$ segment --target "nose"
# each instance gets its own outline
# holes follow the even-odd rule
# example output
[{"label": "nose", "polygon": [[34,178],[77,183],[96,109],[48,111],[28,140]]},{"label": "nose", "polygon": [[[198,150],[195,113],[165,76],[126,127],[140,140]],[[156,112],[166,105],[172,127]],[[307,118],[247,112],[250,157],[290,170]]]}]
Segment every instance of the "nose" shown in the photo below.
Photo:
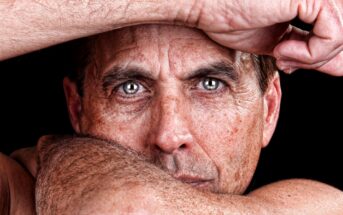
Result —
[{"label": "nose", "polygon": [[165,153],[170,154],[174,153],[175,151],[182,150],[191,149],[194,139],[190,128],[191,122],[187,105],[179,96],[168,96],[160,101],[159,107],[157,111],[158,118],[157,118],[154,144],[157,149]]}]

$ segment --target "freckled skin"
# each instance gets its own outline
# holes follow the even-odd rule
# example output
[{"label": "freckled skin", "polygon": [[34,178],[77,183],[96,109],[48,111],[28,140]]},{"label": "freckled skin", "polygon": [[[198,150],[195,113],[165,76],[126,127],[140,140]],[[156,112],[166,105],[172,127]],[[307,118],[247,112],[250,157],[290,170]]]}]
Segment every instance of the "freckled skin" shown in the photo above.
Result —
[{"label": "freckled skin", "polygon": [[[238,56],[242,53],[226,49],[209,40],[204,34],[199,31],[182,27],[160,26],[149,25],[122,29],[98,36],[95,43],[95,62],[88,67],[85,79],[84,95],[81,99],[81,109],[73,125],[77,132],[112,140],[141,153],[156,162],[168,173],[177,178],[183,175],[190,175],[211,181],[201,188],[213,192],[240,194],[244,192],[251,179],[256,167],[261,148],[266,145],[263,135],[264,131],[263,116],[264,111],[263,96],[259,89],[258,82],[250,62],[244,62],[244,67]],[[114,66],[128,67],[133,66],[149,71],[154,80],[150,85],[144,87],[147,92],[139,93],[137,97],[126,99],[113,90],[104,91],[102,85],[102,79],[108,70]],[[229,84],[213,93],[198,88],[200,81],[193,83],[183,79],[189,72],[220,60],[230,62],[239,73],[239,78],[236,82],[224,80]]]}]

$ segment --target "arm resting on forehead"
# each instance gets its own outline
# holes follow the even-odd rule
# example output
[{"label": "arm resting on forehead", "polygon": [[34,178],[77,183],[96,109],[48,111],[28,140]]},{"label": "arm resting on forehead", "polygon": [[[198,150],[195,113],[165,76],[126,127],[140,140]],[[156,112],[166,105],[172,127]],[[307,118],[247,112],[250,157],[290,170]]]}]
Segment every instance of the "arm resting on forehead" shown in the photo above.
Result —
[{"label": "arm resting on forehead", "polygon": [[327,214],[328,210],[332,214],[341,214],[343,210],[343,194],[339,191],[324,184],[302,180],[280,182],[260,189],[246,196],[207,193],[197,190],[190,186],[175,180],[163,171],[140,156],[117,145],[98,140],[87,138],[75,138],[61,140],[56,144],[46,144],[40,147],[39,153],[41,168],[38,174],[36,192],[36,198],[38,214],[75,214],[75,210],[80,214],[124,214],[128,213],[149,214],[270,214],[298,214],[300,210],[304,214]]},{"label": "arm resting on forehead", "polygon": [[182,11],[187,11],[187,7],[191,7],[190,2],[178,0],[174,1],[162,0],[157,1],[141,0],[100,0],[96,1],[88,0],[79,0],[73,1],[61,0],[57,1],[53,0],[2,0],[0,3],[0,24],[1,28],[0,33],[0,60],[2,60],[47,47],[52,45],[79,38],[107,31],[118,28],[137,24],[148,23],[171,23],[178,16],[182,17]]},{"label": "arm resting on forehead", "polygon": [[[337,76],[342,76],[343,42],[342,36],[343,28],[342,18],[343,4],[341,0],[320,1],[316,0],[247,0],[243,1],[225,0],[99,0],[76,0],[72,1],[64,0],[1,0],[0,5],[0,61],[5,59],[67,41],[131,25],[155,23],[179,24],[197,27],[205,32],[218,43],[233,49],[261,54],[269,54],[277,58],[277,63],[280,69],[290,71],[300,68],[313,69]],[[314,27],[311,32],[301,30],[288,24],[297,16],[306,23],[313,23]]]}]

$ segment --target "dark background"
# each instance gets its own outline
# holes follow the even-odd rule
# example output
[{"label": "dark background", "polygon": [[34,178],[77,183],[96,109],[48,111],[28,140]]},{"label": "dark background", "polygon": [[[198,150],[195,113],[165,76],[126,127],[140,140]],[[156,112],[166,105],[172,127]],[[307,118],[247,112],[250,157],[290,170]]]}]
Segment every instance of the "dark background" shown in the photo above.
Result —
[{"label": "dark background", "polygon": [[[251,185],[254,188],[273,181],[290,178],[308,178],[322,181],[335,186],[343,190],[343,178],[342,169],[343,159],[341,147],[343,143],[343,106],[342,102],[343,94],[343,78],[333,77],[313,71],[299,71],[292,75],[281,74],[283,95],[280,118],[275,134],[269,146],[263,150],[259,166]],[[68,63],[64,61],[66,51],[65,46],[61,45],[16,58],[0,63],[1,79],[1,136],[0,151],[8,154],[18,148],[35,145],[38,138],[45,134],[61,134],[72,133],[67,113],[63,94],[62,81]]]}]

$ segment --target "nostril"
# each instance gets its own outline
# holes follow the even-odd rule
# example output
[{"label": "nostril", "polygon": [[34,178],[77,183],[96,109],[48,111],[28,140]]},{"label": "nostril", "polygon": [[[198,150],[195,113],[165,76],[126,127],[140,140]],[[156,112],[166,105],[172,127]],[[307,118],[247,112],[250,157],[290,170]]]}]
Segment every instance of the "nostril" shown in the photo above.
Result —
[{"label": "nostril", "polygon": [[186,144],[183,144],[178,147],[181,149],[185,149],[187,147]]},{"label": "nostril", "polygon": [[161,147],[158,145],[154,145],[154,146],[157,152],[158,151],[163,151]]},{"label": "nostril", "polygon": [[175,150],[183,150],[187,148],[187,144],[182,144],[177,147],[173,148],[175,147],[170,148],[161,146],[157,144],[155,144],[154,147],[157,153],[158,152],[164,152],[171,153]]}]

